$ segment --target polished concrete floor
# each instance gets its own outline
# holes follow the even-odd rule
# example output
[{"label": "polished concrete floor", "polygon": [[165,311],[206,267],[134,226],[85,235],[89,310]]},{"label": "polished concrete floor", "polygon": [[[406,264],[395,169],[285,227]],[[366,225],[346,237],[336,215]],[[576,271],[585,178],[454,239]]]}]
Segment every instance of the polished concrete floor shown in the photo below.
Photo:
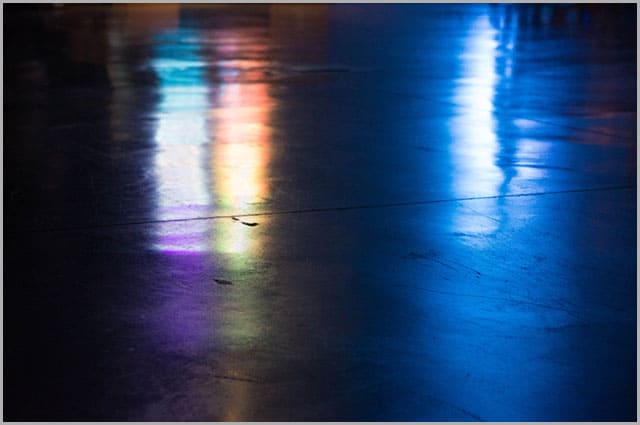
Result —
[{"label": "polished concrete floor", "polygon": [[636,421],[636,257],[637,253],[636,5],[301,5],[23,6],[4,4],[4,304],[4,420],[466,420]]}]

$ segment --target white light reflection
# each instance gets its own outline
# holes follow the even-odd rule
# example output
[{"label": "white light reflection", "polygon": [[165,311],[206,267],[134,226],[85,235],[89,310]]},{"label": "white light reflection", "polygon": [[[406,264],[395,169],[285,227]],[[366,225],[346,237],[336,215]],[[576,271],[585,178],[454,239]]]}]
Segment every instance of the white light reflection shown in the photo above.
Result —
[{"label": "white light reflection", "polygon": [[[197,40],[197,35],[192,29],[179,29],[160,36],[155,51],[157,55],[151,64],[159,79],[160,100],[157,113],[158,123],[155,138],[158,148],[154,161],[155,180],[157,185],[157,220],[196,217],[207,212],[211,204],[208,176],[206,172],[208,132],[207,116],[209,93],[204,74],[204,62],[200,60],[197,43],[187,40]],[[206,251],[210,225],[205,221],[193,221],[187,226],[177,223],[159,223],[157,232],[159,239],[155,246],[158,250],[172,252],[195,252]]]},{"label": "white light reflection", "polygon": [[[495,195],[504,177],[500,168],[494,163],[499,146],[495,129],[494,102],[498,77],[496,73],[497,39],[497,31],[492,27],[488,15],[482,15],[475,20],[464,42],[464,50],[460,57],[462,65],[462,78],[458,79],[453,97],[454,102],[460,107],[459,112],[450,122],[450,129],[453,139],[451,150],[454,159],[453,182],[453,192],[456,197]],[[454,231],[469,234],[488,234],[494,232],[500,223],[493,219],[479,219],[477,214],[455,214]]]}]

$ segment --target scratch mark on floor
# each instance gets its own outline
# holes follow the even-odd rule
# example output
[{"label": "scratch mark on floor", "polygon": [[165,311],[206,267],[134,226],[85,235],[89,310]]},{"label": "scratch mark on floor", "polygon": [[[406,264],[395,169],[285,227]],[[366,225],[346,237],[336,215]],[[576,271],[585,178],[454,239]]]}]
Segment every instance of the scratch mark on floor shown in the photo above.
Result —
[{"label": "scratch mark on floor", "polygon": [[224,375],[213,375],[214,378],[226,380],[255,383],[260,383],[259,381],[247,378],[242,378]]}]

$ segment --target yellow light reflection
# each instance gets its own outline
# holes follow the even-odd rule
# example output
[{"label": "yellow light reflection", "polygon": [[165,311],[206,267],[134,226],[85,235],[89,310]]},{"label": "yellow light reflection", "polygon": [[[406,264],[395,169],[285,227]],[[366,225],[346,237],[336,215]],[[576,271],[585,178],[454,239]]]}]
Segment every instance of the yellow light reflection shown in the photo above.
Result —
[{"label": "yellow light reflection", "polygon": [[215,111],[215,121],[218,127],[216,156],[221,166],[218,182],[223,203],[243,213],[250,211],[250,204],[263,201],[268,193],[268,187],[264,174],[268,156],[268,142],[272,131],[265,123],[268,119],[270,99],[265,84],[244,85],[240,84],[224,85],[219,101],[226,107]]},{"label": "yellow light reflection", "polygon": [[[266,173],[270,155],[270,146],[271,130],[269,122],[273,102],[269,94],[267,85],[263,83],[234,83],[222,85],[215,103],[217,107],[213,109],[212,115],[215,131],[215,141],[212,156],[216,197],[221,207],[237,214],[245,214],[255,212],[256,206],[268,200],[269,192],[268,177]],[[256,233],[254,229],[246,226],[224,226],[223,235],[218,235],[216,248],[223,253],[245,253],[250,247],[252,233]]]},{"label": "yellow light reflection", "polygon": [[[209,118],[211,125],[210,163],[211,177],[217,208],[226,213],[242,215],[257,212],[260,205],[268,201],[270,192],[268,169],[271,153],[270,145],[272,136],[271,120],[274,104],[268,84],[255,78],[255,70],[265,66],[265,62],[259,58],[236,60],[227,58],[231,51],[234,56],[250,57],[249,52],[262,52],[266,47],[265,40],[252,33],[239,30],[223,30],[215,33],[215,38],[221,44],[217,47],[219,55],[227,59],[216,62],[219,74],[215,77],[224,81],[212,92]],[[241,221],[254,222],[250,216],[234,221],[230,220],[218,222],[213,235],[214,251],[223,258],[227,269],[245,273],[251,266],[251,262],[263,257],[264,245],[261,227],[245,226]],[[263,299],[255,295],[255,288],[246,288],[240,293],[244,314],[230,314],[221,334],[233,346],[243,346],[255,340],[264,338],[266,307]],[[242,419],[250,407],[248,403],[251,389],[242,384],[232,386],[225,406],[224,421],[232,421]],[[222,372],[231,376],[250,374],[251,371],[230,367]]]}]

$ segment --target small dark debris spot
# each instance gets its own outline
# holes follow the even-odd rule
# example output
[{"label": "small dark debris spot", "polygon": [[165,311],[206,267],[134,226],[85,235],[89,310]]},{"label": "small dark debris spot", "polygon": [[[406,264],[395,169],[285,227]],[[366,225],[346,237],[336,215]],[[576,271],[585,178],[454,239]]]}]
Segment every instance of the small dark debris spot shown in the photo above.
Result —
[{"label": "small dark debris spot", "polygon": [[234,216],[232,216],[231,219],[235,221],[239,221],[239,218],[238,218]]},{"label": "small dark debris spot", "polygon": [[248,226],[253,227],[258,225],[258,223],[254,222],[248,222],[242,221],[241,223],[244,225]]},{"label": "small dark debris spot", "polygon": [[232,285],[232,282],[227,280],[216,278],[212,279],[217,283],[221,285]]}]

